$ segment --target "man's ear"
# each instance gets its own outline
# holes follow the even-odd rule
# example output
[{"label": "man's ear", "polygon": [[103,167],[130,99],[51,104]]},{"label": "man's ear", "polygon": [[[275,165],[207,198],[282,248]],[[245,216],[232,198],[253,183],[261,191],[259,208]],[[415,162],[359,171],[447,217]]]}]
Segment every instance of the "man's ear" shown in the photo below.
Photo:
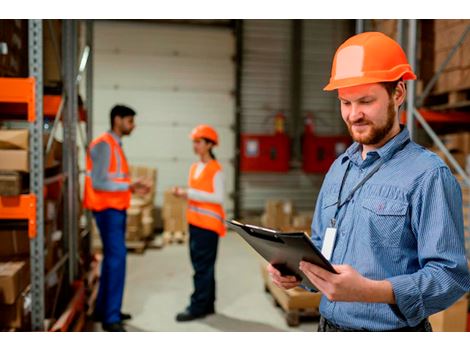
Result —
[{"label": "man's ear", "polygon": [[404,82],[405,81],[399,81],[395,89],[395,91],[393,97],[396,106],[400,106],[404,103],[406,96],[406,86]]}]

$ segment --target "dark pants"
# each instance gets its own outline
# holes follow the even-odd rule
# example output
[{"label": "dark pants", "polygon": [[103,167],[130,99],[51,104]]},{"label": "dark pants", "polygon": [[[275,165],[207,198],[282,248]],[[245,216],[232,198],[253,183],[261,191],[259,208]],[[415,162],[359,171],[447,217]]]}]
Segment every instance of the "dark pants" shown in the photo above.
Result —
[{"label": "dark pants", "polygon": [[194,273],[193,279],[194,285],[194,291],[191,296],[190,304],[188,310],[194,315],[200,315],[214,311],[215,293],[216,288],[215,279],[215,265],[217,253],[217,249],[219,236],[215,232],[191,225],[189,226],[190,238],[190,255]]},{"label": "dark pants", "polygon": [[107,210],[97,212],[93,212],[101,236],[103,247],[103,260],[101,270],[100,282],[95,311],[96,315],[102,318],[103,323],[108,324],[119,323],[124,290],[126,265],[126,254],[127,254],[125,242],[126,220],[126,210],[105,209]]},{"label": "dark pants", "polygon": [[[339,327],[327,320],[321,315],[317,332],[353,332],[366,331],[364,330],[357,330]],[[427,318],[414,327],[406,327],[394,330],[388,332],[432,332],[432,327]]]}]

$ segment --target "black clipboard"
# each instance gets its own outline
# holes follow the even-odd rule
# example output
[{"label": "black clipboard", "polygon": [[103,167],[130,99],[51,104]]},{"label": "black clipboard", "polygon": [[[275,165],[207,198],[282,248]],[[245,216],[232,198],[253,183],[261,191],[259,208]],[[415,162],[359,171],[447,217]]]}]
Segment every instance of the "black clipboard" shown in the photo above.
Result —
[{"label": "black clipboard", "polygon": [[243,224],[234,220],[227,220],[226,222],[228,227],[238,233],[250,246],[284,275],[295,275],[301,282],[301,284],[317,292],[318,290],[299,269],[299,263],[303,260],[319,266],[333,273],[337,273],[334,269],[331,264],[314,245],[306,233],[302,232],[284,233],[269,229],[247,224]]}]

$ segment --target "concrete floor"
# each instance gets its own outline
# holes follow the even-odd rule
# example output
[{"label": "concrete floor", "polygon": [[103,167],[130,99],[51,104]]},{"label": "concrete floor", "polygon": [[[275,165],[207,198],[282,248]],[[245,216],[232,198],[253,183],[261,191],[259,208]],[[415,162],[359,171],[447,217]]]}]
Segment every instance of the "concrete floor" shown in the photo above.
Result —
[{"label": "concrete floor", "polygon": [[[217,296],[216,307],[217,314],[191,322],[179,323],[175,321],[175,315],[187,306],[192,289],[192,269],[189,257],[188,245],[173,244],[160,249],[147,249],[143,255],[128,253],[127,274],[123,311],[131,313],[134,317],[126,326],[129,331],[141,331],[164,332],[187,331],[207,332],[222,331],[240,332],[249,331],[265,332],[288,331],[316,331],[318,320],[303,320],[298,327],[292,328],[287,325],[281,308],[274,306],[272,296],[265,292],[260,270],[260,258],[237,234],[230,232],[219,242],[219,249],[216,267]],[[100,325],[95,323],[94,330],[100,332]]]}]

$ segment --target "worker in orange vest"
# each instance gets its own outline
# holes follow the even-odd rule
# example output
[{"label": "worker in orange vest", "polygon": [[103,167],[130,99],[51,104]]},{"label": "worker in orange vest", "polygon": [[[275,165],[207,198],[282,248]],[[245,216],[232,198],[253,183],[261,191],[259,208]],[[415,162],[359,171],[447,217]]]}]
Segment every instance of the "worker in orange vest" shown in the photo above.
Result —
[{"label": "worker in orange vest", "polygon": [[134,120],[136,113],[133,109],[121,105],[117,105],[111,109],[111,129],[92,141],[87,150],[84,202],[84,207],[93,212],[100,234],[103,246],[103,261],[101,271],[99,290],[97,298],[94,319],[102,322],[102,326],[105,331],[126,331],[122,322],[131,318],[130,314],[122,313],[121,310],[125,279],[126,255],[125,233],[126,229],[126,210],[130,207],[131,193],[144,194],[150,191],[150,185],[147,180],[141,179],[131,182],[127,160],[122,149],[121,138],[130,134],[135,127]]},{"label": "worker in orange vest", "polygon": [[224,223],[225,216],[223,208],[224,186],[222,168],[211,149],[219,143],[217,132],[209,125],[198,125],[191,133],[190,137],[193,142],[194,151],[200,158],[199,162],[193,164],[190,169],[188,184],[189,188],[174,187],[173,192],[176,196],[188,199],[187,221],[189,225],[190,239],[190,256],[194,271],[194,291],[191,297],[189,306],[175,317],[180,322],[198,319],[215,312],[214,307],[216,286],[215,281],[215,264],[219,237],[224,237],[226,230]]}]

